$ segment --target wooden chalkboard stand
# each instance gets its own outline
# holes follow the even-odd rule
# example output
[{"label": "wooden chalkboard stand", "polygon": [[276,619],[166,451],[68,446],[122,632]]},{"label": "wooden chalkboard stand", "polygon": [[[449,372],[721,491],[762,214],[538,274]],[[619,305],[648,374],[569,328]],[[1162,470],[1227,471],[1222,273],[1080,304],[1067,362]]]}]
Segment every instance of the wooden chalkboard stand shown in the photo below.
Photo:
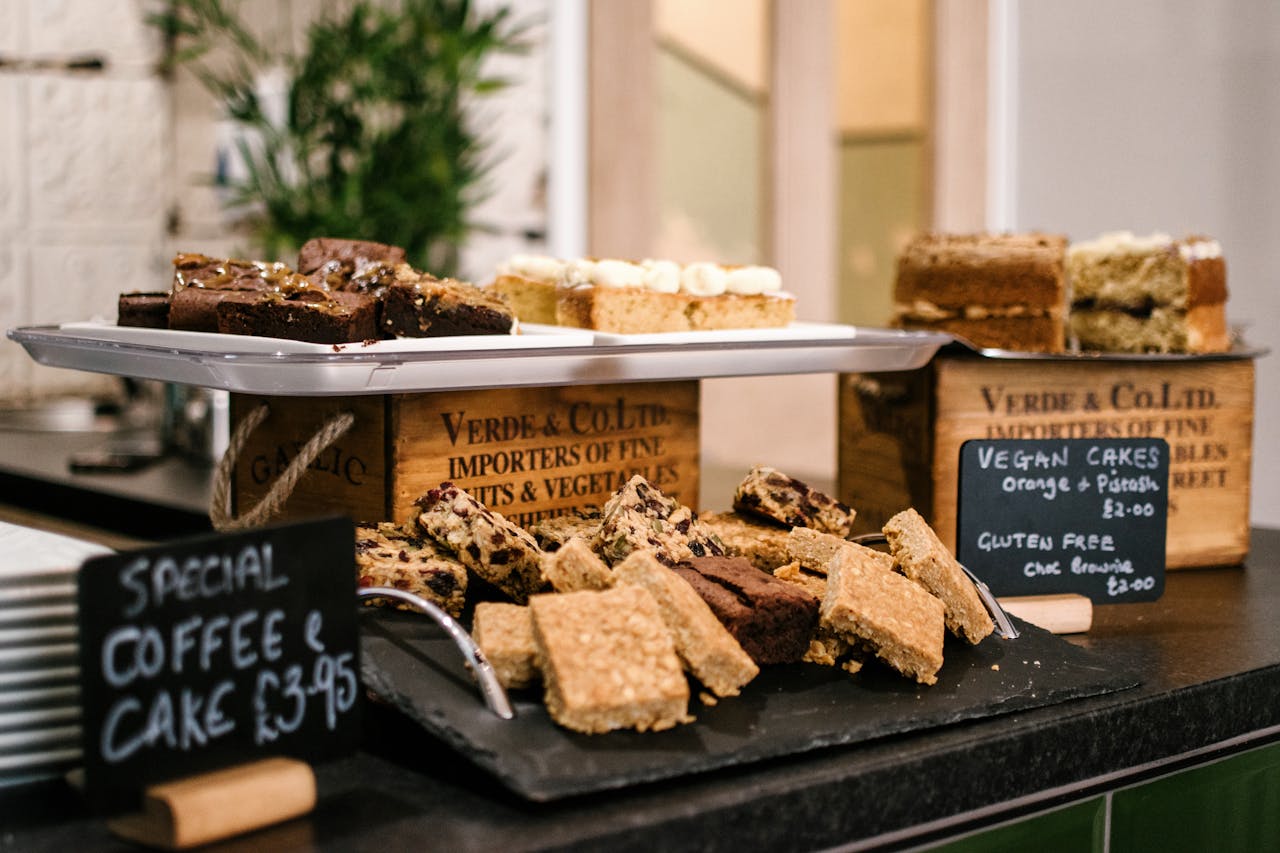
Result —
[{"label": "wooden chalkboard stand", "polygon": [[1003,597],[998,599],[1005,610],[1021,619],[1036,625],[1055,634],[1087,633],[1092,625],[1093,607],[1091,600],[1086,596],[1072,593]]},{"label": "wooden chalkboard stand", "polygon": [[174,850],[186,849],[250,832],[307,814],[315,807],[316,785],[313,771],[307,763],[292,759],[269,758],[151,786],[144,791],[143,811],[107,820],[107,827],[117,836],[153,847]]}]

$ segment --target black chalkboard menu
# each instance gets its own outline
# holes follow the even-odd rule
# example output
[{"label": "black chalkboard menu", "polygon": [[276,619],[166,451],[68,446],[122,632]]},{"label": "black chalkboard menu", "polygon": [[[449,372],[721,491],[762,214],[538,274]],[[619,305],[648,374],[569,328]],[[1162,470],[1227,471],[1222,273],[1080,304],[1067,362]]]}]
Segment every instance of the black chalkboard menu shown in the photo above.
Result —
[{"label": "black chalkboard menu", "polygon": [[358,673],[353,524],[347,519],[331,519],[200,538],[91,559],[81,567],[78,586],[85,792],[90,805],[107,812],[135,808],[146,785],[275,755],[318,761],[353,750],[358,738]]},{"label": "black chalkboard menu", "polygon": [[1128,439],[1018,440],[969,440],[960,449],[956,557],[1000,595],[1082,593],[1098,604],[1156,600],[1163,593],[1168,499],[1169,444],[1161,438]]}]

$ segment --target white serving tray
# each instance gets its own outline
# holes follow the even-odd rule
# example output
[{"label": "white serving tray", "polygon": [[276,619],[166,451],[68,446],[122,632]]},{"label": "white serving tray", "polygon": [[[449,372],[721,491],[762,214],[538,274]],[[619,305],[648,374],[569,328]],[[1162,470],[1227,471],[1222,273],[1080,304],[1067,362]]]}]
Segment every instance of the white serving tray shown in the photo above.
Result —
[{"label": "white serving tray", "polygon": [[909,370],[925,365],[939,348],[954,339],[950,335],[801,323],[781,330],[679,333],[678,339],[647,340],[652,336],[602,336],[580,330],[525,325],[521,335],[403,340],[335,347],[250,337],[117,327],[104,324],[75,323],[12,329],[7,333],[40,364],[271,396],[329,396],[692,379],[735,376]]}]

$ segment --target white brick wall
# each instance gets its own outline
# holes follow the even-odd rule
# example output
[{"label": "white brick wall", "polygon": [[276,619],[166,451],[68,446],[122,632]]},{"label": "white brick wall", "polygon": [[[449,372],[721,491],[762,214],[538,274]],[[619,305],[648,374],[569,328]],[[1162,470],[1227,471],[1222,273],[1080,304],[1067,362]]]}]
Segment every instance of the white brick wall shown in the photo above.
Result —
[{"label": "white brick wall", "polygon": [[[214,169],[217,110],[212,100],[187,73],[166,84],[153,74],[160,50],[159,36],[143,23],[147,0],[0,0],[0,57],[26,64],[0,72],[0,328],[114,316],[116,296],[122,291],[166,289],[171,255],[178,250],[231,254],[253,251],[228,230],[216,192],[206,184]],[[546,230],[543,184],[547,154],[547,83],[544,27],[534,31],[534,49],[524,56],[499,59],[494,70],[518,82],[511,90],[485,101],[479,123],[493,133],[495,154],[502,155],[491,179],[492,193],[474,216],[496,233],[478,235],[463,251],[463,272],[478,280],[489,276],[497,262],[513,252],[539,249],[523,233]],[[0,340],[0,400],[19,400],[60,393],[101,391],[112,386],[112,378],[36,366],[18,345]],[[256,17],[256,29],[301,44],[307,20],[326,4],[316,0],[245,0],[239,8]],[[89,56],[102,58],[103,72],[74,72],[48,68],[49,64]],[[518,17],[545,21],[551,0],[515,0]],[[166,232],[169,208],[178,212],[178,232]],[[500,0],[482,0],[481,8],[493,8]]]}]

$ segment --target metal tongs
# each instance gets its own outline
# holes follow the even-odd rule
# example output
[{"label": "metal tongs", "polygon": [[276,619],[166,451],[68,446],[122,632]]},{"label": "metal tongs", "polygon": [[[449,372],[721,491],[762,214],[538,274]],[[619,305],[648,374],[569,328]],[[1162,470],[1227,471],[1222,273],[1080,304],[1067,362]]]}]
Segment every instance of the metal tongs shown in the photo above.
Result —
[{"label": "metal tongs", "polygon": [[366,587],[357,590],[357,599],[378,598],[389,598],[406,604],[429,616],[448,633],[458,647],[477,678],[485,704],[494,714],[505,720],[514,719],[515,714],[505,690],[483,652],[463,627],[450,615],[434,603],[417,595],[399,589],[386,587]]},{"label": "metal tongs", "polygon": [[[1020,633],[987,585],[965,566],[957,561],[957,564],[971,581],[990,616],[995,624],[997,632],[1003,639],[1018,639]],[[888,538],[882,533],[868,533],[850,537],[849,541],[862,545],[885,544]]]}]

